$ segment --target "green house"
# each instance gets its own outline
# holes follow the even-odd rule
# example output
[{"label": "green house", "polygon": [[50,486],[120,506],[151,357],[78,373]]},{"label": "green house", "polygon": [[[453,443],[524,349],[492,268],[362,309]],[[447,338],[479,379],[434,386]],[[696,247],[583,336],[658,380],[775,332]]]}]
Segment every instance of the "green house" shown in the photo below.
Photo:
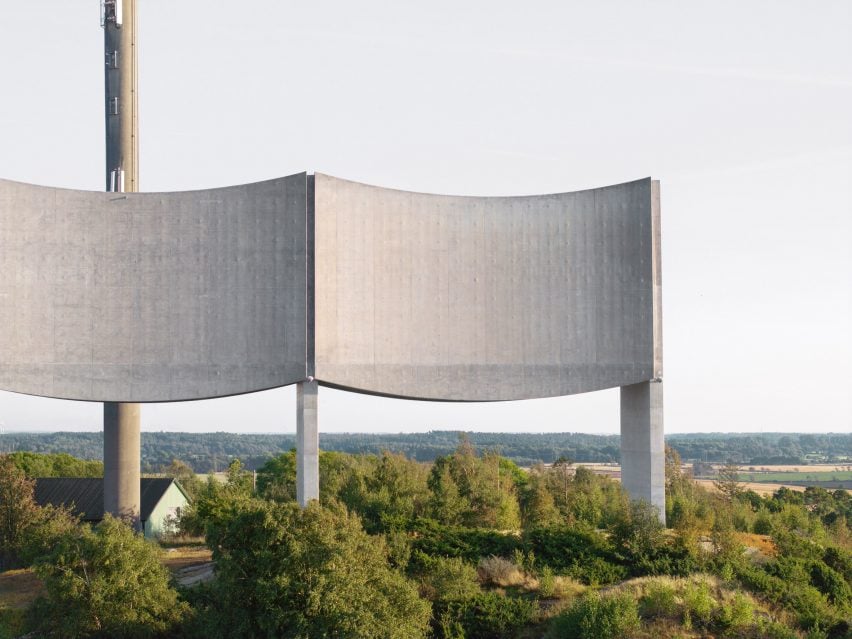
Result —
[{"label": "green house", "polygon": [[[80,516],[83,521],[94,523],[101,521],[103,517],[103,478],[36,478],[35,499],[40,506],[50,505],[70,507],[73,513]],[[173,531],[175,520],[190,501],[183,489],[173,478],[142,478],[140,484],[141,519],[145,537],[152,538],[159,538]]]}]

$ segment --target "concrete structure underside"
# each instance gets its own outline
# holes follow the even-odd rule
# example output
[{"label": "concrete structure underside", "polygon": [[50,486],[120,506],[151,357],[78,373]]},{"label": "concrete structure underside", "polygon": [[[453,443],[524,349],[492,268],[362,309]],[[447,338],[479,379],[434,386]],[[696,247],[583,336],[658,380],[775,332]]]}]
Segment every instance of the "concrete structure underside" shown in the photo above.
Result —
[{"label": "concrete structure underside", "polygon": [[0,389],[50,397],[103,402],[156,402],[204,399],[299,383],[300,502],[316,497],[317,384],[381,395],[442,401],[495,401],[557,396],[622,386],[623,481],[630,492],[663,509],[659,183],[648,179],[574,193],[521,197],[461,197],[395,191],[320,175],[300,174],[256,184],[184,193],[98,193],[49,188],[0,180],[0,366]]}]

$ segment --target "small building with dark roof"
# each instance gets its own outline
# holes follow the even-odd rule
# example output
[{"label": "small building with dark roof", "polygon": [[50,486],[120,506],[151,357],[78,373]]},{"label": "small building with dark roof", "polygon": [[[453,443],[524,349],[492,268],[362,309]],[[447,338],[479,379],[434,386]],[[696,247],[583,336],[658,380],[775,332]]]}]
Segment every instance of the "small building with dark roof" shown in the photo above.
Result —
[{"label": "small building with dark roof", "polygon": [[[103,519],[104,507],[103,478],[37,478],[35,486],[35,501],[41,506],[49,505],[70,507],[73,514],[80,516],[83,521],[97,523]],[[141,519],[145,537],[154,538],[160,537],[172,530],[174,520],[189,503],[189,498],[177,482],[172,478],[142,478],[140,487]]]}]

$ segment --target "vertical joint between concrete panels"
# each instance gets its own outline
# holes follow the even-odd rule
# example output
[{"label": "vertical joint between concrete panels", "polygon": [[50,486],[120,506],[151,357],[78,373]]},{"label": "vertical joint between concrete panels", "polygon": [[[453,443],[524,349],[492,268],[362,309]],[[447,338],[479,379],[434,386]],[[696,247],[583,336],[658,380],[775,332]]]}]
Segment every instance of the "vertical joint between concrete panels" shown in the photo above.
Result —
[{"label": "vertical joint between concrete panels", "polygon": [[319,499],[318,430],[318,382],[314,379],[315,371],[315,260],[314,248],[315,226],[315,176],[308,175],[306,187],[306,325],[306,381],[297,384],[297,502],[304,508],[311,500]]}]

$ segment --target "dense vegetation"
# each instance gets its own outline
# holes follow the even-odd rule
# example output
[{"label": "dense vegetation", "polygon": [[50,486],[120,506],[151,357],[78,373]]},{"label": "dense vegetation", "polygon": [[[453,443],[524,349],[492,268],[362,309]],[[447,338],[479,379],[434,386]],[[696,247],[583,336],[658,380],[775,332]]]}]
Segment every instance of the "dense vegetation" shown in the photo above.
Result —
[{"label": "dense vegetation", "polygon": [[180,521],[184,535],[204,535],[216,562],[216,580],[191,589],[178,589],[152,567],[152,582],[136,587],[138,571],[157,554],[119,522],[109,519],[92,532],[61,513],[40,513],[27,496],[28,479],[8,455],[0,457],[0,520],[15,512],[20,527],[1,541],[12,539],[11,561],[34,563],[47,585],[47,594],[32,608],[30,628],[45,630],[48,620],[71,614],[80,622],[57,636],[315,637],[476,638],[758,637],[805,639],[852,637],[852,495],[812,487],[800,493],[783,488],[767,499],[747,490],[724,468],[712,493],[694,482],[674,449],[667,451],[667,529],[647,504],[629,502],[617,482],[561,459],[551,466],[538,465],[527,471],[492,451],[480,451],[464,437],[452,451],[428,465],[388,451],[377,455],[321,452],[321,501],[303,510],[295,506],[295,455],[285,451],[259,468],[255,484],[238,460],[229,465],[227,482],[199,482],[184,463],[171,463],[170,470],[195,484],[196,500]]},{"label": "dense vegetation", "polygon": [[[721,434],[669,435],[666,440],[684,460],[722,463],[733,460],[747,465],[796,464],[819,462],[852,464],[852,434],[761,434]],[[215,433],[164,433],[146,432],[141,434],[143,472],[154,472],[174,459],[184,460],[199,474],[224,470],[233,458],[238,458],[249,469],[259,468],[270,458],[295,447],[295,435]],[[538,463],[552,463],[562,457],[578,462],[619,462],[619,436],[575,433],[467,433],[468,439],[479,449],[496,451],[520,466],[530,467]],[[320,433],[320,443],[323,450],[359,454],[379,454],[385,450],[402,454],[416,461],[430,462],[454,451],[460,434],[456,431],[433,431],[428,433],[378,434]],[[102,433],[8,433],[0,436],[0,451],[29,451],[41,453],[65,453],[87,460],[101,460],[103,447]]]}]

